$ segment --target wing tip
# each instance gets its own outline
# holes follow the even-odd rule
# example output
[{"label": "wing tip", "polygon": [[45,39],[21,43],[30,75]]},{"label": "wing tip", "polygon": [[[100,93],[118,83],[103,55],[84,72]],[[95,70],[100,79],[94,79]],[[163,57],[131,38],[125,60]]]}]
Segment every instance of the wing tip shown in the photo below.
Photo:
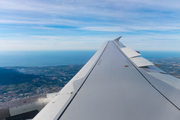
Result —
[{"label": "wing tip", "polygon": [[122,36],[119,37],[114,40],[114,41],[119,42],[119,41]]}]

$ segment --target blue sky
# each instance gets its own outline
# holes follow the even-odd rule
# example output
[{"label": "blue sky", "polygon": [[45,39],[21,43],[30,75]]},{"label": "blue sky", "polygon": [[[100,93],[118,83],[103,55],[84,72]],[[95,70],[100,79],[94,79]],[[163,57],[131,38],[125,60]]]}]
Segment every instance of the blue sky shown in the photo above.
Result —
[{"label": "blue sky", "polygon": [[112,40],[120,36],[124,36],[121,39],[123,44],[136,50],[161,51],[180,51],[180,1],[176,0],[104,0],[0,0],[0,51],[21,51],[66,50],[97,50],[102,45],[104,41]]}]

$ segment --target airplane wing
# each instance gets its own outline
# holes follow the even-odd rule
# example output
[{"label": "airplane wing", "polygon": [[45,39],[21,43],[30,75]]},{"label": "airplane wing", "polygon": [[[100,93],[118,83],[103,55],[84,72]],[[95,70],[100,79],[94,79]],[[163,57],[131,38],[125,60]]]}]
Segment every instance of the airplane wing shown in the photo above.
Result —
[{"label": "airplane wing", "polygon": [[167,74],[152,63],[144,58],[138,53],[132,49],[125,46],[119,42],[120,37],[113,41],[109,41],[105,42],[102,46],[96,53],[88,62],[72,79],[57,95],[53,100],[46,105],[43,109],[33,120],[111,120],[109,119],[118,120],[175,120],[180,119],[180,80]]}]

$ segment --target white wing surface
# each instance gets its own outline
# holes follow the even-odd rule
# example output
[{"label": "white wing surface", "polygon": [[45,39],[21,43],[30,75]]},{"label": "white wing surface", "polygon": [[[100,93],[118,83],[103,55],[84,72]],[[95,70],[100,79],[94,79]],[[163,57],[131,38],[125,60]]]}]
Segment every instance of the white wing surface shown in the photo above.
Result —
[{"label": "white wing surface", "polygon": [[130,48],[126,48],[123,44],[119,42],[119,38],[112,41],[105,42],[101,48],[97,52],[88,62],[57,95],[52,101],[48,103],[45,107],[33,120],[180,120],[180,80],[168,75],[149,61],[143,58],[137,53]]}]

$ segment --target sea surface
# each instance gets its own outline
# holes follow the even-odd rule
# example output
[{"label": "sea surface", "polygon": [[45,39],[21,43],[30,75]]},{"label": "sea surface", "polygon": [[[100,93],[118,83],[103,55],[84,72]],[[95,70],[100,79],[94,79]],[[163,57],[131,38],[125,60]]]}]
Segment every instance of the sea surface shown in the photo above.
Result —
[{"label": "sea surface", "polygon": [[[4,52],[0,52],[0,67],[21,67],[42,66],[47,66],[66,65],[77,65],[84,64],[94,55],[96,51],[25,51],[14,51],[12,52],[8,51]],[[174,52],[148,51],[142,51],[140,52],[141,56],[142,56],[147,59],[165,58],[172,57],[180,57],[180,52]]]}]

